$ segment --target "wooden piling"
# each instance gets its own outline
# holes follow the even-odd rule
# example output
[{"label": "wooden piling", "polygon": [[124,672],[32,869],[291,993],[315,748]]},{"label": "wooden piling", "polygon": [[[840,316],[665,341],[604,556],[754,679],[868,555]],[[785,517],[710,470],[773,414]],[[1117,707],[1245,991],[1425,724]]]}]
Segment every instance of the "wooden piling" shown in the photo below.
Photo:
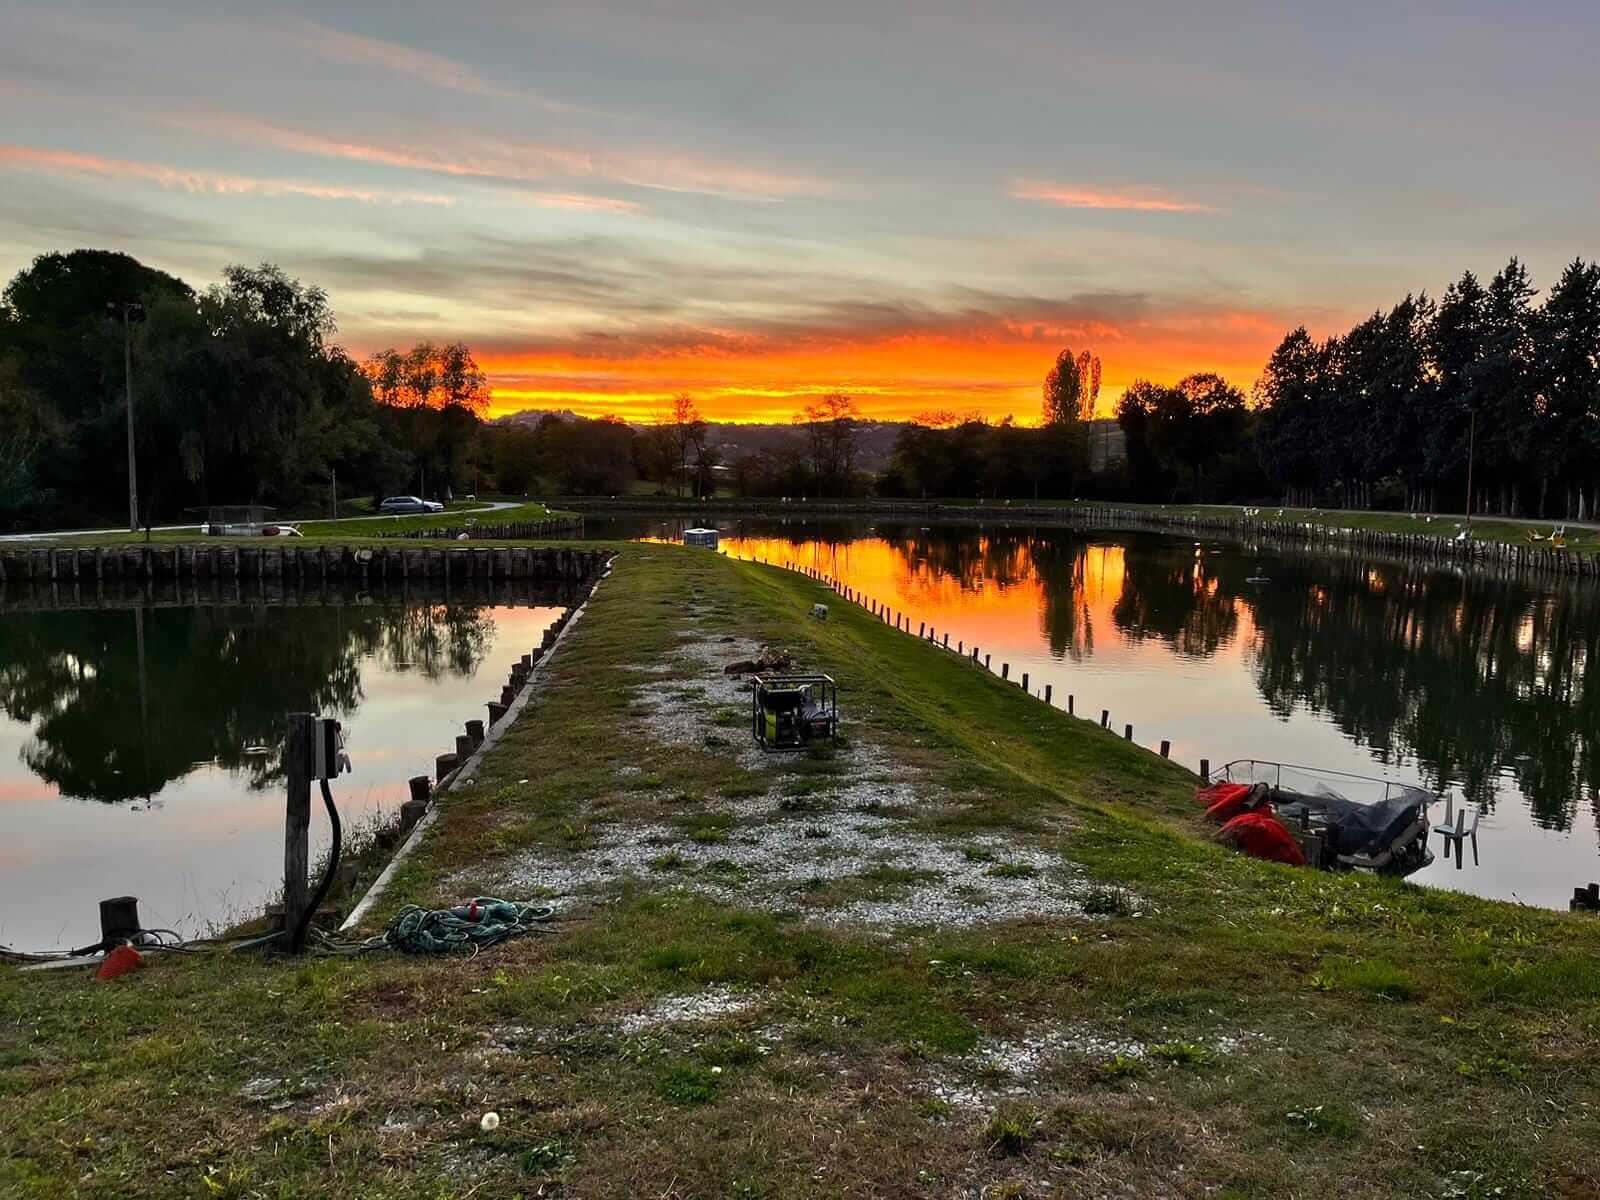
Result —
[{"label": "wooden piling", "polygon": [[1126,724],[1124,734],[1125,740],[1132,742],[1134,734],[1132,724]]},{"label": "wooden piling", "polygon": [[1047,683],[1044,690],[1044,700],[1046,704],[1050,704],[1052,697],[1052,685]]},{"label": "wooden piling", "polygon": [[1209,759],[1201,758],[1199,772],[1202,783],[1209,783],[1210,769]]},{"label": "wooden piling", "polygon": [[485,733],[484,722],[479,719],[469,719],[464,723],[467,736],[471,739],[474,748],[482,744],[485,739]]},{"label": "wooden piling", "polygon": [[1170,758],[1170,740],[1162,740],[1160,743],[1159,752],[1162,758]]},{"label": "wooden piling", "polygon": [[506,706],[494,701],[487,703],[486,707],[489,715],[488,720],[491,727],[499,723],[503,718],[507,710]]},{"label": "wooden piling", "polygon": [[436,756],[435,764],[435,779],[442,782],[458,765],[460,761],[455,753],[446,753]]},{"label": "wooden piling", "polygon": [[1103,729],[1109,728],[1109,710],[1102,710],[1100,721],[1100,724]]},{"label": "wooden piling", "polygon": [[288,716],[283,760],[287,787],[283,900],[283,927],[287,935],[285,943],[291,953],[299,953],[304,946],[294,936],[309,904],[308,883],[309,832],[314,719],[311,713],[292,713]]}]

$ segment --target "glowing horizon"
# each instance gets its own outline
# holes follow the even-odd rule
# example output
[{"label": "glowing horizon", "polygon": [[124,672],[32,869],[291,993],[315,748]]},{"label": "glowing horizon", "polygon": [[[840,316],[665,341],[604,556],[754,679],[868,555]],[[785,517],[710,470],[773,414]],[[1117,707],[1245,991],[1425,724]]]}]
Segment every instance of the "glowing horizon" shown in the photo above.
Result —
[{"label": "glowing horizon", "polygon": [[935,409],[1036,421],[1043,377],[1060,349],[1095,352],[1105,364],[1102,415],[1130,382],[1213,371],[1248,391],[1277,340],[1300,323],[1321,337],[1422,289],[1435,297],[1466,268],[1485,278],[1515,254],[1544,280],[1575,256],[1600,259],[1600,229],[1574,199],[1600,191],[1590,120],[1600,89],[1583,54],[1600,34],[1600,11],[1540,0],[1517,23],[1519,53],[1539,84],[1497,93],[1459,87],[1502,70],[1506,31],[1434,0],[1407,8],[1288,10],[1225,0],[1203,20],[1178,0],[1080,11],[1032,0],[1002,12],[904,11],[875,0],[797,10],[765,0],[660,7],[599,0],[579,6],[351,2],[334,8],[296,0],[258,10],[174,0],[133,8],[87,0],[12,0],[0,19],[0,284],[47,251],[117,249],[205,288],[230,264],[270,262],[329,293],[343,345],[356,355],[424,340],[467,342],[490,375],[495,413],[543,407],[646,420],[678,391],[716,420],[785,421],[812,395],[844,390],[871,416],[897,420]]}]

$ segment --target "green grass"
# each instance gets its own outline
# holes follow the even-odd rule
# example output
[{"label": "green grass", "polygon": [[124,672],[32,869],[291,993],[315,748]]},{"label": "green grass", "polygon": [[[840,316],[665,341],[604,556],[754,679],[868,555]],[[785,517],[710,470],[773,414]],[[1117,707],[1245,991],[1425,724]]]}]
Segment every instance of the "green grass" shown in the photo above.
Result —
[{"label": "green grass", "polygon": [[[1182,770],[836,601],[826,624],[802,616],[825,590],[800,576],[666,547],[630,547],[550,664],[536,704],[487,758],[477,784],[449,803],[379,908],[458,901],[499,855],[531,849],[579,863],[622,821],[665,830],[638,879],[565,907],[546,933],[465,959],[418,960],[384,954],[283,964],[242,955],[163,959],[111,985],[78,974],[0,975],[0,1195],[466,1197],[662,1195],[800,1197],[1103,1194],[1270,1197],[1304,1192],[1334,1196],[1593,1196],[1600,1184],[1592,1115],[1600,1108],[1600,923],[1374,878],[1321,874],[1254,862],[1204,841]],[[979,874],[1012,862],[1000,840],[1051,852],[1090,881],[1091,915],[1052,914],[967,928],[879,930],[808,922],[828,893],[789,896],[772,912],[751,908],[716,839],[752,836],[729,798],[773,794],[771,819],[830,834],[841,818],[826,806],[838,759],[797,757],[750,770],[732,724],[726,746],[655,744],[637,717],[640,666],[671,661],[697,620],[738,637],[777,639],[840,680],[850,738],[873,742],[951,799],[893,819],[968,846]],[[713,988],[752,998],[754,1007],[692,1024],[623,1026],[628,1015]],[[891,863],[823,885],[839,900],[913,892],[930,882],[911,867]],[[1020,1077],[985,1056],[1045,1029],[1103,1040],[1060,1050]],[[734,899],[727,904],[684,889],[708,875]],[[958,1099],[962,1087],[989,1088],[977,1106]]]},{"label": "green grass", "polygon": [[[537,502],[522,503],[510,508],[490,509],[483,503],[459,501],[448,505],[444,513],[429,515],[372,516],[370,502],[359,502],[360,519],[327,519],[283,520],[300,528],[303,538],[293,539],[284,544],[303,544],[307,542],[377,538],[403,532],[455,528],[471,522],[497,525],[538,521],[550,516],[566,515]],[[199,533],[200,520],[197,516],[193,524],[180,529],[151,531],[149,538],[152,543],[193,542],[202,539],[208,544],[222,542],[261,545],[276,545],[276,539],[248,538],[211,538]],[[64,545],[115,545],[145,542],[145,534],[120,533],[51,538],[52,542]]]}]

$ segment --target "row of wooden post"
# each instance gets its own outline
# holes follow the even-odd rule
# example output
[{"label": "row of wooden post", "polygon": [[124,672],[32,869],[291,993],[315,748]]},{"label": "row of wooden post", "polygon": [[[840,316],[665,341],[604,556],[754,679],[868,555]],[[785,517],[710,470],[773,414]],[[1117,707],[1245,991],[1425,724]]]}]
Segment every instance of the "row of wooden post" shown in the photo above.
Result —
[{"label": "row of wooden post", "polygon": [[[309,902],[309,838],[314,717],[310,712],[288,714],[283,762],[287,786],[283,902],[283,929],[290,931],[297,929]],[[484,744],[489,732],[503,719],[530,678],[535,667],[554,644],[575,610],[564,610],[544,633],[541,645],[522,656],[512,667],[498,700],[487,702],[488,720],[470,719],[464,722],[464,732],[455,738],[454,749],[436,756],[432,781],[428,775],[413,776],[408,782],[409,797],[400,808],[400,833],[409,832],[428,810],[436,784],[441,786]]]},{"label": "row of wooden post", "polygon": [[[906,616],[815,568],[801,566],[792,567],[814,580],[825,584],[848,601],[858,604],[867,612],[909,634],[911,621]],[[917,638],[949,649],[949,634],[945,633],[941,644],[936,632],[924,620],[918,624]],[[1202,784],[1210,781],[1209,759],[1201,759],[1199,774]],[[1171,741],[1163,738],[1157,751],[1161,758],[1170,759]],[[1110,731],[1110,711],[1103,709],[1100,716],[1100,728]],[[1066,698],[1066,713],[1075,716],[1075,696],[1069,692]],[[1031,695],[1029,673],[1023,672],[1020,677],[1020,688]],[[1125,741],[1134,742],[1134,726],[1128,722],[1124,727],[1123,736]],[[1042,698],[1048,706],[1052,703],[1053,687],[1046,683]],[[1001,680],[1009,680],[1010,664],[1002,662],[1000,674]],[[981,649],[975,644],[970,651],[970,661],[977,664]],[[969,657],[962,641],[958,639],[956,653],[963,658]],[[984,653],[982,660],[984,669],[991,670],[991,656]],[[763,565],[773,565],[765,558],[760,558]]]}]

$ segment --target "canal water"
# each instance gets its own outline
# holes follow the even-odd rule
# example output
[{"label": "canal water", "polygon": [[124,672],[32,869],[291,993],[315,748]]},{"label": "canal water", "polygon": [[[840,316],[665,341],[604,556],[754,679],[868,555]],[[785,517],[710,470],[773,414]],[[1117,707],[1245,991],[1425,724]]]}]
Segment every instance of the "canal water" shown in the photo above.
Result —
[{"label": "canal water", "polygon": [[[8,605],[0,620],[0,945],[28,951],[86,944],[98,938],[98,900],[126,893],[138,897],[143,923],[195,936],[254,913],[281,889],[285,798],[279,758],[286,712],[312,711],[342,720],[354,771],[333,784],[347,830],[393,814],[406,797],[408,777],[431,772],[434,755],[451,749],[464,720],[484,717],[514,662],[540,643],[544,631],[562,610],[553,595],[502,596],[482,603],[453,598],[385,600],[351,594],[320,595],[316,603],[144,604],[72,609]],[[326,850],[328,824],[319,799],[313,797],[312,861]]]},{"label": "canal water", "polygon": [[[721,547],[728,554],[816,568],[983,654],[1040,693],[1049,684],[1060,707],[1071,693],[1078,715],[1134,726],[1136,741],[1151,748],[1170,739],[1173,757],[1192,767],[1254,757],[1428,785],[1481,813],[1477,863],[1469,842],[1458,864],[1434,834],[1435,863],[1412,876],[1413,882],[1564,909],[1574,886],[1600,878],[1600,666],[1600,592],[1593,583],[1493,579],[1454,570],[1146,533],[1085,534],[1060,528],[791,521],[723,521]],[[681,522],[589,517],[590,537],[677,537]]]}]

